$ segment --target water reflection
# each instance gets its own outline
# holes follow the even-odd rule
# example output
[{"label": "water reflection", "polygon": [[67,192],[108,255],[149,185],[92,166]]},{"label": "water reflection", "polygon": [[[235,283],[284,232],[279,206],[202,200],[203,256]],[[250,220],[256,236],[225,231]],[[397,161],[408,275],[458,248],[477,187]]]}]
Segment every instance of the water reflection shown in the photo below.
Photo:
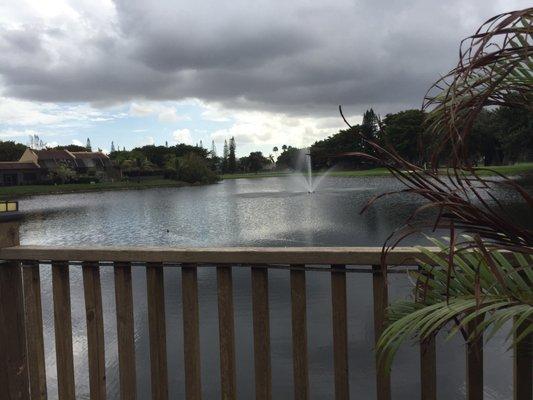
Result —
[{"label": "water reflection", "polygon": [[[399,187],[391,178],[326,178],[318,192],[309,195],[285,177],[255,180],[230,180],[213,186],[34,197],[20,202],[27,217],[20,230],[23,244],[211,246],[352,246],[379,245],[420,204],[411,196],[398,196],[387,199],[360,216],[359,212],[370,196]],[[375,393],[373,358],[373,342],[371,276],[362,274],[348,274],[350,389],[354,398],[372,398]],[[311,399],[331,398],[333,394],[330,285],[329,274],[310,271],[307,275],[308,295],[308,322]],[[292,379],[290,299],[288,271],[270,271],[270,302],[273,387],[274,398],[292,398]],[[213,268],[206,267],[199,270],[202,376],[205,398],[217,398],[219,393],[218,326],[216,300],[216,276]],[[250,271],[234,267],[234,297],[236,328],[237,385],[240,399],[253,398],[253,356],[250,282]],[[167,268],[165,273],[168,360],[171,398],[184,398],[181,303],[181,275],[179,269]],[[149,398],[150,390],[145,271],[139,267],[133,270],[136,347],[139,399]],[[72,267],[71,278],[76,384],[77,398],[88,398],[88,390],[84,304],[80,267]],[[107,385],[110,400],[118,397],[115,305],[112,268],[102,267],[102,281],[106,350]],[[438,354],[439,398],[457,398],[464,395],[464,354],[459,340],[440,345]],[[487,399],[505,399],[511,396],[511,358],[497,343],[503,339],[498,338],[485,351]],[[411,399],[419,395],[417,348],[406,346],[399,354],[393,374],[393,395],[395,399]],[[57,398],[50,266],[41,266],[49,398]],[[500,196],[517,217],[532,225],[527,209],[516,206],[517,199],[504,191]],[[408,285],[404,275],[395,275],[391,283],[391,298],[406,296]]]}]

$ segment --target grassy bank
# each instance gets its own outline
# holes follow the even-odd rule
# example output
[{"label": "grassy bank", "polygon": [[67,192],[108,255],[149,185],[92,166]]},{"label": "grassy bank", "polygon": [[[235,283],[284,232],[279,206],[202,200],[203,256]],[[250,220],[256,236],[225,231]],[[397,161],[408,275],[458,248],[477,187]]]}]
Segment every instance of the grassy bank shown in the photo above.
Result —
[{"label": "grassy bank", "polygon": [[[375,169],[360,170],[334,171],[330,172],[330,176],[343,177],[368,177],[385,176],[390,175],[389,171],[385,168],[373,168]],[[533,163],[522,163],[508,166],[497,166],[485,167],[499,173],[510,176],[519,175],[526,173],[533,173]],[[226,174],[222,175],[223,179],[239,179],[243,178],[250,179],[270,177],[280,177],[290,175],[292,173],[284,172],[261,172],[259,173],[244,173]],[[486,176],[493,175],[495,174],[490,171],[486,171],[481,169],[479,173]],[[321,175],[320,171],[314,175]]]},{"label": "grassy bank", "polygon": [[70,184],[48,185],[27,185],[4,187],[0,187],[0,198],[10,199],[35,195],[73,193],[99,191],[119,190],[142,189],[165,187],[181,187],[187,185],[182,182],[164,179],[156,179],[137,182],[105,182],[93,184]]}]

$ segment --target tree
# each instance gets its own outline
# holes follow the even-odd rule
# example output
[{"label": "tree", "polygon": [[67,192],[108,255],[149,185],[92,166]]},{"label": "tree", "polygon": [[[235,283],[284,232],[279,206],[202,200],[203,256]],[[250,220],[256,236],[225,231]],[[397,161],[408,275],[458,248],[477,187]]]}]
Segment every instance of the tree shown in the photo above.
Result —
[{"label": "tree", "polygon": [[283,146],[282,144],[282,150],[284,151],[288,149],[288,146],[284,144]]},{"label": "tree", "polygon": [[216,158],[217,157],[216,146],[214,140],[212,140],[211,149],[211,156],[212,158]]},{"label": "tree", "polygon": [[42,140],[41,140],[37,134],[35,134],[29,136],[29,140],[28,147],[32,148],[30,149],[39,150],[43,149],[46,147],[46,143]]},{"label": "tree", "polygon": [[258,151],[256,152],[252,152],[248,155],[250,156],[242,157],[239,160],[241,168],[244,172],[252,172],[256,173],[262,170],[269,162],[269,160],[263,156],[262,152]]},{"label": "tree", "polygon": [[11,141],[0,141],[0,161],[15,161],[19,160],[22,155],[27,148],[25,145]]},{"label": "tree", "polygon": [[236,143],[234,137],[231,137],[229,144],[228,166],[228,171],[233,174],[236,170],[236,153],[235,155],[236,149]]},{"label": "tree", "polygon": [[110,152],[112,153],[116,151],[115,148],[113,140],[111,143],[111,147]]},{"label": "tree", "polygon": [[76,145],[72,144],[69,145],[61,146],[62,145],[56,146],[52,149],[63,150],[67,150],[73,152],[82,152],[86,151],[86,148],[83,146]]},{"label": "tree", "polygon": [[[383,140],[386,144],[391,146],[404,158],[411,162],[419,162],[421,157],[420,150],[424,134],[424,126],[423,128],[425,114],[422,110],[412,109],[392,114],[387,114],[383,121]],[[362,125],[362,129],[369,129]],[[371,133],[373,134],[375,138],[375,133]]]},{"label": "tree", "polygon": [[223,172],[227,172],[228,170],[228,165],[229,149],[228,145],[227,140],[224,140],[223,154],[222,161],[222,170]]},{"label": "tree", "polygon": [[91,143],[89,138],[87,138],[86,144],[85,148],[86,146],[86,151],[89,152],[93,151],[92,150]]},{"label": "tree", "polygon": [[277,166],[280,168],[288,168],[294,170],[298,168],[298,162],[300,158],[300,154],[301,150],[290,146],[286,147],[280,155],[277,160]]}]

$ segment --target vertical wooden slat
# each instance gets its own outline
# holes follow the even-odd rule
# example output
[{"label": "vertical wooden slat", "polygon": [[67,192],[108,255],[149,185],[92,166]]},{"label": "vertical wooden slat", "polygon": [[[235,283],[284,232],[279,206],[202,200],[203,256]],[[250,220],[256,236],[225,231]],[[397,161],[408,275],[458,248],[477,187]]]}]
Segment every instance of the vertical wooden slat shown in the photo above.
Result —
[{"label": "vertical wooden slat", "polygon": [[437,379],[436,374],[436,347],[435,338],[434,336],[420,343],[420,357],[421,379],[421,399],[428,400],[436,400],[436,383]]},{"label": "vertical wooden slat", "polygon": [[[420,377],[421,399],[428,400],[436,400],[436,386],[437,381],[436,368],[436,340],[434,334],[432,336],[420,342]],[[427,274],[426,270],[422,268],[419,268],[420,274],[425,277],[417,283],[419,287],[417,291],[419,295],[418,301],[425,302],[431,288],[428,281],[433,277]]]},{"label": "vertical wooden slat", "polygon": [[198,293],[197,280],[197,269],[195,264],[184,264],[182,268],[182,294],[183,316],[184,348],[185,370],[185,388],[187,400],[201,400],[201,374],[200,351],[199,318]]},{"label": "vertical wooden slat", "polygon": [[136,397],[136,381],[135,358],[134,325],[132,284],[131,265],[128,263],[115,263],[114,270],[117,326],[117,333],[119,368],[120,395],[122,400],[134,400]]},{"label": "vertical wooden slat", "polygon": [[98,263],[88,262],[82,263],[87,332],[89,377],[90,392],[91,400],[106,400],[106,394],[105,348],[101,289],[100,274],[100,268]]},{"label": "vertical wooden slat", "polygon": [[8,399],[25,400],[30,400],[27,368],[26,349],[23,289],[21,271],[19,262],[0,262],[0,387],[1,395]]},{"label": "vertical wooden slat", "polygon": [[[532,382],[533,374],[533,361],[532,357],[533,351],[533,334],[530,334],[525,338],[514,348],[514,369],[513,373],[514,381],[514,400],[529,400],[533,399],[533,386]],[[529,321],[523,322],[517,330],[515,335],[518,336],[529,326],[533,325],[533,320],[530,319]]]},{"label": "vertical wooden slat", "polygon": [[47,399],[47,394],[44,347],[41,295],[39,264],[35,262],[24,262],[22,266],[24,287],[26,327],[28,370],[30,385],[30,392],[32,400]]},{"label": "vertical wooden slat", "polygon": [[69,273],[68,261],[54,261],[52,265],[53,295],[55,339],[56,345],[56,357],[59,400],[70,400],[75,398],[74,368],[73,357],[72,332],[70,292]]},{"label": "vertical wooden slat", "polygon": [[220,355],[221,391],[221,398],[224,400],[236,400],[236,379],[235,356],[234,310],[233,305],[232,272],[231,266],[217,266],[218,305],[219,331]]},{"label": "vertical wooden slat", "polygon": [[[294,383],[294,400],[307,400],[309,397],[308,357],[307,350],[307,326],[306,303],[306,287],[305,270],[290,269],[291,290],[292,320],[293,367]],[[302,266],[293,266],[296,267],[304,267]]]},{"label": "vertical wooden slat", "polygon": [[146,267],[149,327],[150,349],[151,375],[151,388],[153,400],[164,400],[168,399],[168,379],[167,368],[165,310],[164,285],[163,268],[162,263],[148,263]]},{"label": "vertical wooden slat", "polygon": [[331,284],[332,306],[333,340],[335,395],[335,400],[342,400],[349,399],[348,353],[347,307],[346,288],[346,274],[344,265],[331,265]]},{"label": "vertical wooden slat", "polygon": [[[466,381],[467,391],[467,400],[483,400],[483,336],[481,333],[475,341],[467,344],[466,355],[467,360],[466,361],[467,377]],[[468,324],[467,330],[469,335],[480,321],[473,321]]]},{"label": "vertical wooden slat", "polygon": [[[380,265],[372,265],[373,279],[373,289],[374,311],[374,330],[375,342],[376,344],[381,334],[385,328],[386,314],[386,309],[388,306],[388,291],[386,277]],[[376,358],[376,380],[377,400],[390,400],[391,396],[391,391],[390,372],[379,366]]]},{"label": "vertical wooden slat", "polygon": [[254,348],[255,382],[255,386],[256,400],[269,400],[272,398],[271,385],[271,363],[270,340],[269,308],[268,291],[268,271],[266,267],[252,267],[251,277],[252,285],[252,300],[253,322]]}]

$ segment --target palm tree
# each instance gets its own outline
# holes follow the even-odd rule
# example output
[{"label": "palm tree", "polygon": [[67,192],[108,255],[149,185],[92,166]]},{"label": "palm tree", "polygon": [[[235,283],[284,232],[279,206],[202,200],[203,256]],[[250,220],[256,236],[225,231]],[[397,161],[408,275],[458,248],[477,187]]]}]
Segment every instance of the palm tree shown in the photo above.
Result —
[{"label": "palm tree", "polygon": [[[473,124],[480,112],[487,106],[518,107],[533,110],[533,48],[531,41],[533,30],[533,7],[495,16],[482,25],[476,33],[462,42],[459,62],[456,68],[432,86],[425,98],[424,107],[429,113],[428,123],[435,137],[432,159],[434,168],[426,170],[405,160],[389,145],[381,146],[374,141],[363,138],[373,151],[373,155],[361,155],[384,165],[407,187],[400,192],[419,195],[427,201],[403,226],[391,234],[384,246],[383,269],[386,274],[386,254],[406,237],[427,227],[449,229],[450,234],[449,243],[435,242],[441,249],[440,256],[423,250],[434,265],[430,266],[419,260],[421,271],[412,274],[415,282],[413,299],[394,303],[388,310],[388,326],[379,339],[377,350],[380,361],[388,367],[401,343],[413,337],[423,340],[433,337],[451,323],[451,334],[461,333],[467,343],[475,344],[486,331],[490,337],[503,328],[506,321],[513,321],[509,340],[512,348],[533,337],[533,232],[513,220],[499,204],[491,188],[495,185],[504,185],[517,193],[531,210],[533,199],[515,182],[503,176],[496,180],[484,178],[466,160],[465,146]],[[439,216],[433,221],[416,220],[419,211],[434,207]],[[437,163],[444,158],[445,152],[449,161],[447,177],[441,176],[436,169]],[[457,237],[456,230],[460,230],[468,236]],[[495,201],[490,203],[484,200],[488,194]],[[369,200],[369,205],[388,194]]]}]

